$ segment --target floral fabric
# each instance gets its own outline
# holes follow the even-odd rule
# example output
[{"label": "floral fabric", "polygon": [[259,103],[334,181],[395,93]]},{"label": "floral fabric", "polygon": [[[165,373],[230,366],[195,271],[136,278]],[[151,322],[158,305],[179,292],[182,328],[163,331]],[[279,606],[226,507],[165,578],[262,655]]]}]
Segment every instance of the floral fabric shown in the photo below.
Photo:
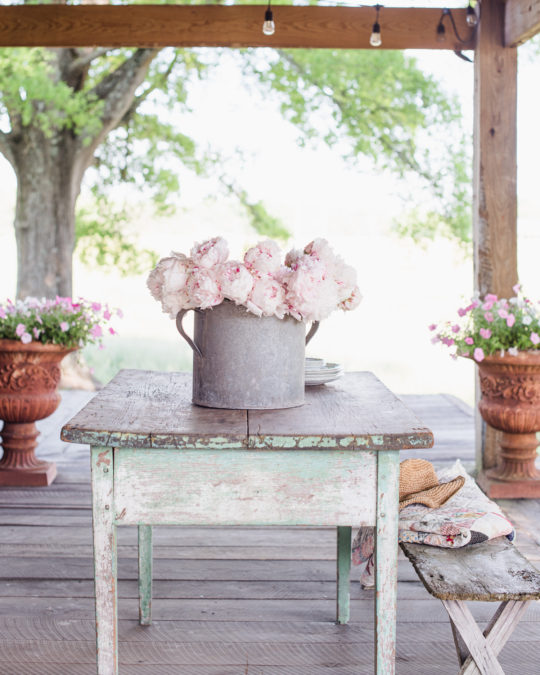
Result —
[{"label": "floral fabric", "polygon": [[[465,485],[441,507],[434,509],[418,504],[413,504],[404,508],[400,513],[398,531],[399,542],[418,543],[447,548],[457,548],[474,544],[504,535],[512,542],[515,537],[515,531],[511,522],[506,518],[497,504],[489,499],[479,488],[472,477],[468,474],[459,460],[450,468],[437,471],[439,482],[446,482],[460,475],[465,476]],[[352,556],[354,565],[367,563],[361,578],[361,583],[365,586],[372,586],[374,582],[373,575],[374,527],[362,527],[354,539]]]}]

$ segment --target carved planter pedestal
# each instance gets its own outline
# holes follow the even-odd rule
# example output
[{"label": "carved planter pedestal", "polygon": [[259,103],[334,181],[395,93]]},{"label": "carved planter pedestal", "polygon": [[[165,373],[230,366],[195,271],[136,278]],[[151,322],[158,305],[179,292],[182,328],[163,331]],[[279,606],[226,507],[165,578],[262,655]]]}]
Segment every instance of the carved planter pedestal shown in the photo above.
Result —
[{"label": "carved planter pedestal", "polygon": [[479,403],[479,411],[485,421],[494,428],[502,431],[502,437],[498,451],[498,463],[496,467],[482,471],[476,480],[490,498],[540,498],[540,473],[535,466],[537,456],[538,439],[535,432],[540,431],[540,351],[519,352],[517,356],[506,355],[502,357],[497,355],[488,356],[478,364],[482,397]]},{"label": "carved planter pedestal", "polygon": [[0,433],[2,439],[3,455],[0,461],[0,486],[22,486],[26,487],[47,486],[53,481],[57,473],[55,464],[37,459],[35,455],[36,441],[38,434],[34,421],[48,417],[56,410],[60,402],[60,396],[56,390],[60,377],[60,363],[67,354],[75,350],[52,344],[32,343],[25,345],[15,340],[0,340],[0,418],[4,423]]}]

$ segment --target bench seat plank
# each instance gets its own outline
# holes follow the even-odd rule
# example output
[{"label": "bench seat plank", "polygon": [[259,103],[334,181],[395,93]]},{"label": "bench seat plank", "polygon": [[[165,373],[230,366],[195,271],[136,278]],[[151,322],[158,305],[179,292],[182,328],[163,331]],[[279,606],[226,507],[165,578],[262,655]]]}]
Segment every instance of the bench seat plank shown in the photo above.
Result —
[{"label": "bench seat plank", "polygon": [[410,561],[429,593],[442,600],[453,600],[498,601],[540,599],[540,573],[504,536],[492,540],[462,548],[448,549],[411,543],[402,543],[401,548]]}]

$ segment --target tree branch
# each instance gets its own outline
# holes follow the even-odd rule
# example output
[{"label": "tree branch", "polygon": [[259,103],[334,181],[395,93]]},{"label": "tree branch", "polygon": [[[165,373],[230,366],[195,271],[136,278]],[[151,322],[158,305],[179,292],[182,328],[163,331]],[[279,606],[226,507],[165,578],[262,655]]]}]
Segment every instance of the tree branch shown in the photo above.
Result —
[{"label": "tree branch", "polygon": [[4,155],[14,169],[15,167],[15,158],[12,150],[11,143],[11,139],[10,135],[4,132],[0,131],[0,153]]},{"label": "tree branch", "polygon": [[77,74],[91,64],[91,62],[100,57],[107,54],[110,50],[110,48],[99,48],[77,56],[71,63],[68,70],[68,75],[72,76]]},{"label": "tree branch", "polygon": [[134,98],[129,108],[119,122],[119,125],[126,122],[133,117],[139,107],[150,95],[154,91],[164,85],[167,81],[179,59],[178,53],[175,52],[174,56],[166,70],[157,78],[155,83],[147,88],[142,94]]},{"label": "tree branch", "polygon": [[101,127],[98,133],[92,138],[82,135],[78,140],[79,169],[81,178],[84,172],[91,162],[95,150],[104,140],[110,131],[116,127],[131,105],[137,87],[143,82],[151,62],[160,51],[156,49],[138,49],[119,66],[105,77],[88,92],[89,97],[93,95],[104,103],[101,115]]}]

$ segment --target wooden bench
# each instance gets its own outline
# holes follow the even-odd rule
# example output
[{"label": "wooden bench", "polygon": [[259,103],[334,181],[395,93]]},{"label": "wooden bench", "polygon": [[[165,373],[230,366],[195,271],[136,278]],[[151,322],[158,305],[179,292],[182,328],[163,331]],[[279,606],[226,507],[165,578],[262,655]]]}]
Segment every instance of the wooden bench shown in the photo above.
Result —
[{"label": "wooden bench", "polygon": [[[401,543],[401,547],[429,593],[441,600],[449,615],[460,668],[459,675],[505,675],[497,657],[518,623],[530,601],[540,599],[540,573],[506,538],[502,537],[459,549],[448,549],[416,544]],[[465,601],[500,601],[499,605],[486,629],[481,632]]]}]

